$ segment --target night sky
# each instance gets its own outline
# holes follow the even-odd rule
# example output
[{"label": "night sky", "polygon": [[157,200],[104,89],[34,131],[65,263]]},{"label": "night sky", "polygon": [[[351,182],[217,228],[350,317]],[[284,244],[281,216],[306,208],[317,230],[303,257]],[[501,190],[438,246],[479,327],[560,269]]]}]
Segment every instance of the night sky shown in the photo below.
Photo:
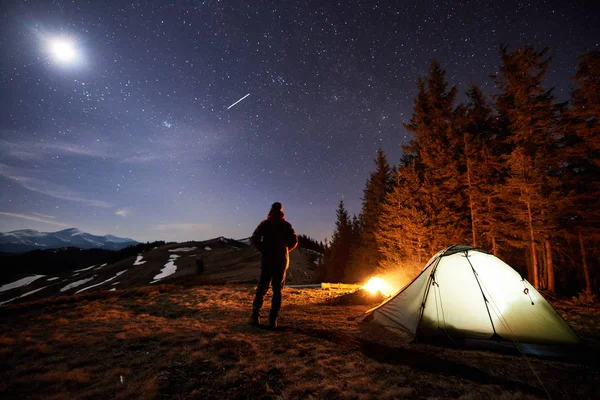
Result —
[{"label": "night sky", "polygon": [[471,82],[480,84],[489,95],[495,91],[490,77],[498,67],[498,45],[549,47],[553,60],[546,81],[560,100],[568,100],[579,54],[584,50],[600,48],[600,22],[592,1],[245,1],[39,1],[2,1],[0,15],[0,231],[30,228],[48,232],[72,226],[94,234],[112,234],[141,240],[198,240],[221,236],[240,238],[249,236],[274,201],[280,201],[296,231],[321,240],[332,234],[337,203],[343,198],[351,214],[360,212],[360,198],[378,148],[382,147],[393,165],[401,158],[401,145],[411,139],[401,123],[409,121],[418,78],[426,74],[432,57],[440,61],[449,79],[463,94]]}]

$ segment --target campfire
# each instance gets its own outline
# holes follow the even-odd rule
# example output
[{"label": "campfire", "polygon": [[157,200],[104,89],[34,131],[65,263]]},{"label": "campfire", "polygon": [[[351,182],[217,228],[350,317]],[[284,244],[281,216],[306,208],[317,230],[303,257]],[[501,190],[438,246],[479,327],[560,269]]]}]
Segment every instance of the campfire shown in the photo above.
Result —
[{"label": "campfire", "polygon": [[378,292],[382,295],[387,297],[391,296],[391,289],[387,283],[381,278],[377,277],[373,277],[361,288],[373,294],[377,294]]}]

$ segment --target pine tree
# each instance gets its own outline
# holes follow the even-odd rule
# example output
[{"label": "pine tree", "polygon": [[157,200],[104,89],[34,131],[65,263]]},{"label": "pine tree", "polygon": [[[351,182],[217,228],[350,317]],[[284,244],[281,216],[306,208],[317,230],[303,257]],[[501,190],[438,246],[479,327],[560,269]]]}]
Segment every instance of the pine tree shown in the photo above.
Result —
[{"label": "pine tree", "polygon": [[362,232],[362,228],[360,220],[356,215],[353,215],[351,223],[351,233],[352,231],[351,240],[351,244],[354,248],[355,247],[359,245]]},{"label": "pine tree", "polygon": [[316,240],[312,238],[307,235],[302,234],[298,236],[298,247],[315,251],[320,253],[324,253],[324,248],[322,242],[317,242]]},{"label": "pine tree", "polygon": [[323,266],[324,271],[322,275],[324,280],[331,282],[340,282],[345,280],[347,273],[347,269],[351,248],[353,234],[351,221],[347,211],[345,208],[343,200],[341,200],[336,211],[337,218],[335,230],[329,243],[328,248],[325,254]]},{"label": "pine tree", "polygon": [[432,221],[425,212],[427,200],[423,197],[421,189],[423,185],[422,179],[416,167],[417,163],[413,156],[405,155],[395,175],[395,183],[392,190],[386,197],[378,223],[378,228],[375,233],[379,249],[382,256],[381,267],[386,268],[409,268],[421,266],[431,254],[434,237]]},{"label": "pine tree", "polygon": [[406,153],[414,156],[415,168],[421,176],[421,195],[423,206],[421,210],[430,221],[432,226],[430,244],[432,254],[451,243],[462,243],[469,235],[469,215],[467,201],[464,192],[465,182],[461,179],[460,166],[463,139],[457,126],[457,116],[454,107],[457,90],[453,87],[449,89],[445,77],[445,72],[435,60],[431,65],[426,81],[420,80],[418,84],[419,92],[414,105],[413,114],[409,124],[405,124],[406,129],[416,137],[404,149]]},{"label": "pine tree", "polygon": [[578,245],[585,283],[585,291],[590,295],[593,290],[592,275],[588,261],[589,253],[594,252],[600,239],[600,51],[585,52],[581,57],[577,72],[573,79],[577,87],[571,95],[570,108],[567,113],[567,126],[564,138],[564,145],[565,163],[568,167],[565,175],[563,194],[571,198],[571,202],[567,204],[563,220],[565,228],[575,239]]},{"label": "pine tree", "polygon": [[363,192],[362,207],[359,219],[354,225],[356,225],[355,231],[357,235],[356,247],[353,248],[350,265],[352,276],[355,281],[361,281],[375,272],[381,261],[382,257],[380,253],[375,232],[377,228],[379,216],[386,196],[389,192],[391,187],[391,170],[383,151],[380,147],[377,152],[375,163],[375,171],[370,174]]},{"label": "pine tree", "polygon": [[484,242],[490,246],[495,255],[498,251],[496,242],[497,234],[496,218],[493,205],[495,204],[494,183],[498,181],[497,162],[492,152],[494,136],[492,110],[480,88],[473,84],[467,92],[468,103],[457,108],[458,123],[462,132],[463,144],[462,154],[463,158],[460,162],[468,202],[469,218],[471,225],[471,244],[476,247],[481,246]]},{"label": "pine tree", "polygon": [[[508,175],[503,190],[503,200],[515,221],[522,226],[527,233],[523,240],[528,243],[532,278],[535,287],[541,287],[541,278],[545,273],[539,261],[539,244],[547,241],[546,248],[550,249],[549,238],[553,217],[552,193],[556,188],[556,181],[551,174],[556,168],[555,160],[556,142],[553,136],[556,118],[556,109],[552,93],[543,88],[542,82],[551,59],[546,56],[547,48],[537,52],[531,47],[523,47],[510,52],[507,46],[500,46],[501,67],[496,81],[501,94],[497,96],[496,107],[506,123],[508,133],[505,137],[505,146],[507,151],[504,161]],[[514,203],[513,199],[518,199],[518,204]]]}]

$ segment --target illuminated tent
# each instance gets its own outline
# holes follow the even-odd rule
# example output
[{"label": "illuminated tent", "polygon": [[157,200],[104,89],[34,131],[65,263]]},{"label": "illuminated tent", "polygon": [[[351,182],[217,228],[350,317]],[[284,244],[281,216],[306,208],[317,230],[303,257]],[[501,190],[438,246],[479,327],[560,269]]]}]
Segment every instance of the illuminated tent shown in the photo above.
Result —
[{"label": "illuminated tent", "polygon": [[366,320],[405,331],[414,336],[416,340],[442,340],[466,345],[501,346],[517,347],[529,353],[553,354],[557,345],[573,345],[579,343],[578,337],[554,309],[529,282],[507,264],[483,250],[467,246],[454,245],[436,254],[416,278],[396,294],[380,305],[368,311]]}]

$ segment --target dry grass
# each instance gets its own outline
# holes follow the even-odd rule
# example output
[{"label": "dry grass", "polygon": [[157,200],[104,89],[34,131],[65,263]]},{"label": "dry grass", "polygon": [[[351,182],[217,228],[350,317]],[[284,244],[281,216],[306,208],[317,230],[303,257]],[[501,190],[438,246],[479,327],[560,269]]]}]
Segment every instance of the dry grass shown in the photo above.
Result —
[{"label": "dry grass", "polygon": [[72,370],[68,371],[60,370],[50,371],[43,374],[39,376],[39,380],[53,383],[56,382],[64,382],[85,383],[90,381],[90,374],[81,368],[79,368]]},{"label": "dry grass", "polygon": [[[410,344],[408,338],[356,320],[371,304],[341,305],[334,298],[345,294],[319,290],[286,289],[280,331],[275,332],[247,325],[254,288],[246,285],[188,287],[160,286],[100,295],[79,296],[77,303],[67,298],[50,299],[0,309],[3,328],[0,338],[0,353],[4,367],[0,371],[0,390],[3,398],[86,399],[105,398],[134,399],[175,398],[239,399],[252,398],[275,399],[391,399],[437,397],[470,399],[493,398],[544,398],[545,393],[522,358],[515,355]],[[597,394],[600,372],[592,365],[529,358],[553,398],[594,398]],[[600,340],[599,314],[596,310],[558,304],[557,309],[589,344]]]}]

